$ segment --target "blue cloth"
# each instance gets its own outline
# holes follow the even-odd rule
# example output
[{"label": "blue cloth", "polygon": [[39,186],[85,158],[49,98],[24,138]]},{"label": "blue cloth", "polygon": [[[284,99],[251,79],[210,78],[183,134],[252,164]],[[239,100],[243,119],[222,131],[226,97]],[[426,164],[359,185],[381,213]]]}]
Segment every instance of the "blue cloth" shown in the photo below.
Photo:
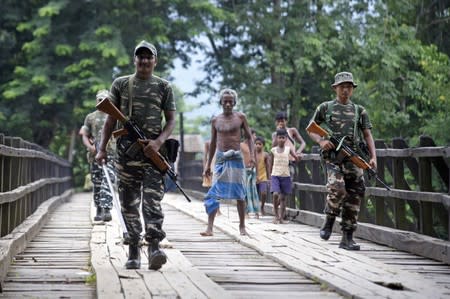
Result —
[{"label": "blue cloth", "polygon": [[256,169],[254,168],[247,168],[246,171],[246,198],[247,210],[246,208],[247,213],[259,213],[260,210],[259,205],[259,198],[256,186]]},{"label": "blue cloth", "polygon": [[241,200],[245,200],[245,170],[242,155],[240,151],[230,150],[226,152],[216,151],[216,160],[213,175],[212,185],[205,196],[204,203],[207,214],[211,214],[219,208],[219,200],[233,200],[231,199]]}]

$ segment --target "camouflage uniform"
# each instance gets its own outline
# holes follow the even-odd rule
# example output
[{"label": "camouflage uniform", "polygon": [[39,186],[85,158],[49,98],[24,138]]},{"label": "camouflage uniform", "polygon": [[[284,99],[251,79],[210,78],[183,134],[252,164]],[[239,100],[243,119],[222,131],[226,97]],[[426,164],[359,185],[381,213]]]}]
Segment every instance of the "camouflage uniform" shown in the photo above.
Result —
[{"label": "camouflage uniform", "polygon": [[[357,224],[357,219],[361,201],[364,197],[365,189],[363,170],[354,165],[348,158],[340,159],[339,155],[337,156],[335,151],[322,151],[322,157],[326,165],[327,175],[327,191],[328,191],[324,213],[330,216],[339,216],[342,210],[342,220],[341,224],[342,230],[346,230],[355,231]],[[331,115],[327,116],[328,102],[324,102],[318,106],[312,119],[318,124],[327,127],[336,137],[341,138],[345,136],[345,143],[356,151],[356,146],[354,141],[354,122],[356,105],[350,101],[345,105],[339,103],[335,100],[332,104],[332,111]],[[357,127],[361,130],[372,128],[367,112],[362,106],[359,106],[360,115]]]},{"label": "camouflage uniform", "polygon": [[[117,140],[116,171],[117,175],[119,196],[126,226],[130,236],[130,244],[138,244],[142,230],[139,209],[142,198],[142,209],[145,226],[145,239],[149,242],[153,239],[161,240],[165,238],[165,233],[162,229],[164,215],[160,203],[164,194],[163,175],[151,164],[149,159],[144,156],[143,152],[140,148],[136,156],[130,157],[124,152],[132,143],[125,134]],[[121,110],[124,115],[129,116],[137,123],[149,139],[154,139],[162,132],[162,114],[164,110],[176,110],[172,89],[168,82],[156,76],[152,75],[150,79],[144,81],[134,76],[133,85],[132,113],[129,112],[129,76],[118,77],[113,83],[110,90],[111,100]]]},{"label": "camouflage uniform", "polygon": [[[107,182],[106,178],[103,174],[103,169],[95,161],[95,155],[88,151],[87,157],[90,167],[91,179],[93,186],[93,194],[95,206],[107,209],[112,209],[112,195]],[[98,111],[94,111],[86,116],[82,129],[97,143],[100,142],[102,128],[107,116],[105,113]],[[107,166],[110,177],[113,183],[115,181],[114,168],[112,161],[113,161],[114,143],[110,141],[107,148],[108,156],[108,161]]]}]

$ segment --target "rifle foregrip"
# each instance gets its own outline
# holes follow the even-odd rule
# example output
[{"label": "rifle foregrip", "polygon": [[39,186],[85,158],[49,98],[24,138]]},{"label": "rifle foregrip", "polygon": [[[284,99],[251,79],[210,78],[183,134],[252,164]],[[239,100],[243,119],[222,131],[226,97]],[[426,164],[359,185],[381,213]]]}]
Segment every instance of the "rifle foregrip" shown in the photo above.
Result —
[{"label": "rifle foregrip", "polygon": [[366,170],[371,169],[370,165],[358,156],[351,156],[350,158],[351,162],[361,169]]},{"label": "rifle foregrip", "polygon": [[152,150],[150,156],[147,156],[155,166],[160,171],[163,173],[164,173],[168,172],[171,168],[170,166],[164,159],[159,152],[156,152]]}]

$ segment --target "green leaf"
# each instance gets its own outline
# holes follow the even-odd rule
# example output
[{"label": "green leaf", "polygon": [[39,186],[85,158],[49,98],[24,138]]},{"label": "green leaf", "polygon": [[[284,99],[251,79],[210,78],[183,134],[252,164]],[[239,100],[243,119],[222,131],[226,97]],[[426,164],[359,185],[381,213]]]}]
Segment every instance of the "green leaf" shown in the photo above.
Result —
[{"label": "green leaf", "polygon": [[46,86],[48,83],[48,78],[46,76],[42,75],[36,75],[32,77],[31,81],[34,85],[39,86]]},{"label": "green leaf", "polygon": [[73,47],[67,44],[57,44],[55,48],[55,54],[58,56],[71,56],[73,53]]}]

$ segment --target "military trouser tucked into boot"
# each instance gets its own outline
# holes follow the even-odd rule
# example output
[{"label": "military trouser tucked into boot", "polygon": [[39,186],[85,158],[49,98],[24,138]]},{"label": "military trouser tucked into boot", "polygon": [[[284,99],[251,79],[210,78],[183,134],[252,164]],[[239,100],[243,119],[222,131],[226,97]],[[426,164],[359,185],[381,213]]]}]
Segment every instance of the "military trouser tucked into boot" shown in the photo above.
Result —
[{"label": "military trouser tucked into boot", "polygon": [[341,163],[332,163],[328,160],[326,164],[327,172],[327,189],[328,193],[326,199],[325,214],[329,217],[335,217],[341,214],[341,226],[343,231],[349,231],[353,232],[357,226],[357,220],[361,201],[364,197],[365,189],[363,173],[363,170],[359,168],[350,161],[345,161]]},{"label": "military trouser tucked into boot", "polygon": [[128,259],[125,265],[126,269],[140,269],[141,262],[140,261],[140,249],[137,243],[133,244],[130,244],[129,246],[129,250]]},{"label": "military trouser tucked into boot", "polygon": [[322,226],[320,230],[320,237],[324,240],[328,240],[330,237],[332,233],[333,227],[335,220],[335,216],[333,216],[327,215]]},{"label": "military trouser tucked into boot", "polygon": [[164,252],[160,249],[159,245],[160,241],[157,239],[153,239],[150,243],[148,249],[149,265],[149,269],[156,270],[160,269],[164,263],[165,264],[167,261],[167,257]]},{"label": "military trouser tucked into boot", "polygon": [[343,230],[342,233],[342,239],[339,245],[339,248],[342,248],[348,250],[360,250],[360,245],[356,244],[353,239],[353,230]]},{"label": "military trouser tucked into boot", "polygon": [[129,244],[134,244],[139,242],[142,228],[139,209],[142,198],[142,210],[145,227],[145,233],[144,238],[150,244],[154,238],[161,242],[165,237],[165,233],[162,229],[164,215],[160,203],[164,194],[163,178],[160,172],[153,167],[149,160],[145,158],[141,160],[130,161],[128,157],[119,154],[116,169],[117,175],[119,196],[122,206],[122,210],[125,222],[130,237]]}]

